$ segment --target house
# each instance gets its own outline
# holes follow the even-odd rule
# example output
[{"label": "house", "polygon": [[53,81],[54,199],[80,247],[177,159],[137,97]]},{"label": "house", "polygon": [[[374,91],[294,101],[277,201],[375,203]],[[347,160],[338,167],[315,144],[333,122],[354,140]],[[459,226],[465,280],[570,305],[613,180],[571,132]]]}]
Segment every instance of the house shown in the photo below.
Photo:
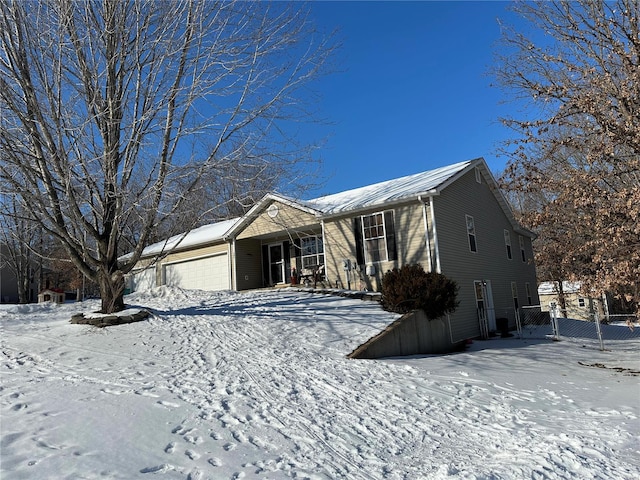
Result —
[{"label": "house", "polygon": [[566,307],[562,310],[559,294],[559,282],[542,282],[538,287],[538,293],[542,311],[550,311],[552,302],[556,304],[556,308],[560,310],[559,315],[568,318],[591,321],[594,319],[594,314],[596,311],[601,319],[608,315],[608,302],[605,294],[600,298],[591,296],[583,291],[581,282],[574,282],[562,281],[562,291]]},{"label": "house", "polygon": [[18,286],[18,280],[13,270],[9,266],[8,261],[9,255],[8,248],[4,243],[0,243],[0,303],[19,303]]},{"label": "house", "polygon": [[[12,257],[12,252],[7,244],[0,242],[0,303],[16,304],[20,302],[19,287],[19,281],[13,266]],[[36,300],[37,289],[37,285],[32,273],[36,268],[29,268],[30,275],[26,300],[32,302]]]},{"label": "house", "polygon": [[[267,194],[242,217],[203,227],[146,248],[137,270],[130,277],[130,288],[136,289],[164,284],[211,290],[229,289],[244,290],[302,282],[355,290],[379,290],[384,272],[406,264],[420,263],[426,270],[439,272],[456,281],[459,287],[459,307],[449,318],[449,333],[451,342],[482,336],[496,330],[496,319],[504,319],[515,326],[515,310],[522,305],[537,305],[536,276],[531,242],[534,235],[519,225],[483,159],[479,158],[392,180],[310,200],[299,200],[276,194]],[[153,262],[154,256],[172,250],[161,261]]]}]

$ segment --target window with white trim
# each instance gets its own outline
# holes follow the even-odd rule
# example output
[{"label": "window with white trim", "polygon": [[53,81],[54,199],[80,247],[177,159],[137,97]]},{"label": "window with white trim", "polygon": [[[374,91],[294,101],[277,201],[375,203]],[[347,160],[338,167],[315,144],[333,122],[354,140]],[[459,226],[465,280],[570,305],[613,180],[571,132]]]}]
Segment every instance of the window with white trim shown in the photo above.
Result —
[{"label": "window with white trim", "polygon": [[517,283],[515,282],[511,282],[511,289],[513,301],[514,309],[517,311],[519,307],[518,294]]},{"label": "window with white trim", "polygon": [[578,298],[578,303],[579,307],[584,308],[586,305],[585,299],[583,298]]},{"label": "window with white trim", "polygon": [[530,285],[527,281],[525,284],[525,291],[528,305],[531,305],[532,303],[532,299]]},{"label": "window with white trim", "polygon": [[504,238],[507,256],[507,257],[510,261],[512,258],[511,237],[510,233],[509,231],[505,229],[504,232]]},{"label": "window with white trim", "polygon": [[466,225],[468,237],[470,252],[477,252],[476,234],[475,227],[474,219],[471,215],[466,215]]},{"label": "window with white trim", "polygon": [[368,263],[397,260],[395,238],[394,217],[393,210],[383,212],[378,212],[373,214],[360,216],[360,219],[365,260]]},{"label": "window with white trim", "polygon": [[322,238],[318,236],[302,237],[300,243],[301,252],[302,268],[313,268],[324,264],[324,251]]},{"label": "window with white trim", "polygon": [[522,235],[519,235],[519,244],[521,255],[521,257],[522,261],[526,263],[526,254],[524,238]]},{"label": "window with white trim", "polygon": [[475,170],[475,178],[477,183],[482,183],[482,177],[481,172],[479,167],[476,167]]}]

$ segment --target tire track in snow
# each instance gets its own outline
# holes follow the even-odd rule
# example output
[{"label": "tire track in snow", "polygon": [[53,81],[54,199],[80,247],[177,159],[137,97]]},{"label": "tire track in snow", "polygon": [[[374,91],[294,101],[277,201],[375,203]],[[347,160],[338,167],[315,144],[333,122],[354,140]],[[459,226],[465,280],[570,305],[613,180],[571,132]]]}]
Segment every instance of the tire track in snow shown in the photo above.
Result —
[{"label": "tire track in snow", "polygon": [[[370,465],[372,458],[365,462],[361,457],[355,461],[350,458],[355,455],[351,447],[347,447],[348,451],[344,453],[338,451],[334,445],[343,446],[344,442],[329,443],[322,437],[331,435],[332,440],[348,436],[351,443],[367,444],[366,433],[352,428],[348,431],[334,423],[327,426],[321,427],[315,422],[309,422],[308,412],[299,412],[292,408],[286,408],[282,406],[292,401],[281,393],[279,401],[275,402],[273,396],[264,394],[269,386],[276,385],[278,392],[289,383],[288,388],[291,389],[291,384],[287,380],[291,372],[296,371],[296,383],[302,384],[304,388],[312,387],[316,392],[329,387],[335,394],[327,399],[334,404],[340,404],[343,412],[345,406],[357,423],[362,420],[362,411],[350,408],[350,400],[353,396],[353,391],[336,383],[332,383],[316,369],[312,375],[305,372],[315,360],[302,349],[287,357],[289,364],[293,358],[297,359],[297,365],[288,364],[287,369],[273,365],[270,361],[258,361],[262,358],[255,352],[262,352],[266,344],[256,344],[256,338],[262,338],[259,331],[252,336],[236,325],[232,328],[226,328],[222,325],[214,332],[224,332],[224,338],[216,333],[222,344],[230,347],[228,352],[243,352],[242,361],[235,366],[241,374],[235,373],[235,377],[242,377],[242,373],[252,379],[253,383],[262,393],[262,398],[268,400],[270,404],[268,411],[282,423],[282,418],[295,419],[288,425],[304,425],[307,433],[324,444],[340,459],[347,462],[357,471]],[[422,446],[424,435],[405,435],[410,428],[415,427],[415,421],[405,414],[406,421],[403,426],[396,429],[403,430],[405,446],[399,451],[415,451]],[[386,437],[391,445],[403,439],[394,438],[384,427],[390,427],[383,416],[375,422],[382,427],[373,432]],[[393,454],[388,457],[377,459],[376,463],[381,466],[388,464]],[[249,374],[249,367],[256,369],[258,374]],[[263,365],[269,365],[269,370],[265,372]],[[370,450],[375,450],[375,445],[368,445]],[[342,475],[341,469],[337,467],[336,473]],[[339,391],[339,397],[336,402],[335,393]],[[309,380],[314,377],[321,378],[317,381]],[[335,410],[328,409],[329,413],[335,414]],[[258,378],[265,379],[264,386]],[[269,352],[273,355],[273,348]],[[327,405],[321,405],[324,409]],[[326,463],[328,459],[321,463]]]},{"label": "tire track in snow", "polygon": [[[565,438],[550,436],[544,425],[536,424],[537,414],[516,406],[540,396],[552,396],[553,392],[511,391],[465,377],[434,375],[432,379],[417,378],[412,382],[413,369],[388,362],[348,361],[336,353],[345,340],[337,334],[334,349],[320,350],[332,341],[307,341],[304,321],[288,322],[285,314],[274,314],[263,310],[261,319],[248,300],[246,306],[235,305],[226,315],[175,319],[176,329],[188,328],[191,333],[183,342],[175,363],[181,363],[186,385],[175,387],[186,387],[184,398],[200,406],[204,416],[219,420],[224,429],[248,436],[257,428],[267,428],[282,435],[290,444],[281,445],[293,455],[289,466],[334,478],[353,476],[362,471],[370,478],[443,478],[449,475],[471,478],[485,478],[520,469],[523,476],[532,476],[531,465],[539,465],[533,476],[560,478],[556,471],[564,464],[556,452],[563,452],[571,458],[578,471],[589,471],[588,441],[579,430]],[[336,362],[351,362],[347,368],[336,368],[345,378],[332,375]],[[606,469],[605,451],[591,457]],[[249,419],[237,415],[253,409],[258,414]],[[214,369],[220,358],[225,358],[224,370]],[[401,388],[394,385],[394,376],[400,379]],[[568,410],[566,420],[574,419],[574,413]],[[227,444],[241,443],[241,435]],[[457,458],[450,458],[450,451],[458,452]],[[482,465],[477,465],[479,457],[486,459]],[[289,475],[290,471],[282,467],[282,473]],[[311,330],[322,326],[315,322]],[[510,463],[509,470],[504,469],[505,462]],[[407,462],[408,455],[416,462]],[[207,386],[200,377],[211,383]]]},{"label": "tire track in snow", "polygon": [[[354,453],[353,448],[349,446],[346,452],[339,451],[336,446],[344,447],[343,442],[329,442],[323,438],[331,435],[333,440],[348,436],[351,443],[368,444],[366,436],[387,436],[390,443],[398,441],[383,428],[373,431],[366,425],[357,425],[363,423],[362,412],[352,408],[350,401],[354,394],[353,390],[343,387],[338,383],[328,381],[327,377],[319,374],[320,369],[310,373],[309,366],[316,364],[318,359],[306,354],[304,347],[287,356],[287,365],[286,369],[278,365],[269,364],[269,371],[265,372],[262,366],[271,362],[259,361],[260,357],[252,354],[243,356],[244,369],[263,393],[270,385],[276,384],[279,391],[283,389],[289,376],[294,370],[297,377],[296,384],[302,384],[302,389],[312,387],[314,391],[330,390],[334,393],[329,399],[333,405],[340,405],[341,417],[345,417],[344,410],[351,414],[351,418],[356,426],[346,433],[344,429],[336,431],[327,430],[327,426],[309,420],[308,411],[302,412],[292,408],[285,408],[280,405],[290,404],[292,400],[291,396],[287,397],[282,395],[278,402],[274,402],[273,397],[268,396],[278,413],[278,418],[291,418],[291,425],[304,425],[307,432],[323,444],[339,458],[351,465],[357,472],[370,467],[371,459],[363,463],[362,455],[358,452],[359,458],[353,459]],[[262,351],[265,345],[255,345],[255,339],[263,337],[258,331],[254,336],[239,328],[225,329],[225,342],[233,346],[233,350],[246,351],[247,345],[253,345],[254,351]],[[418,442],[413,442],[404,449],[416,451],[416,444],[423,441],[422,433]],[[380,458],[376,463],[384,467],[388,462],[389,458]],[[389,427],[388,422],[380,418],[376,424]],[[260,373],[255,375],[249,374],[249,367],[254,368]],[[300,402],[296,402],[298,408],[310,406]],[[265,379],[266,386],[259,386],[262,382],[257,379]],[[335,411],[321,412],[321,416],[327,413],[335,415]],[[290,385],[286,388],[294,390],[298,387]],[[299,365],[291,364],[294,358]],[[373,446],[369,444],[369,450],[374,450]],[[320,418],[317,414],[310,418]],[[407,426],[415,423],[407,421]],[[229,334],[232,330],[234,340]],[[337,393],[339,398],[335,399]]]},{"label": "tire track in snow", "polygon": [[[257,353],[263,345],[251,346],[250,337],[244,334],[236,334],[241,330],[234,328],[227,328],[226,322],[212,324],[204,318],[172,318],[171,327],[180,330],[188,328],[190,333],[183,342],[175,363],[182,362],[183,366],[178,369],[175,378],[185,378],[172,386],[172,390],[184,400],[189,402],[201,409],[201,418],[217,418],[227,429],[229,422],[238,424],[247,423],[255,423],[258,419],[246,420],[234,418],[229,406],[242,400],[249,405],[261,405],[259,412],[262,419],[260,423],[271,426],[279,435],[296,444],[298,449],[303,450],[301,443],[323,443],[328,451],[335,450],[305,419],[299,415],[295,421],[285,418],[284,414],[291,415],[291,410],[281,413],[276,400],[268,391],[272,383],[263,384],[256,376],[264,372],[254,373],[247,359],[260,358]],[[342,477],[343,471],[339,464],[351,463],[355,472],[360,467],[337,451],[333,451],[339,460],[334,462],[330,457],[315,462],[314,469],[327,472],[329,477],[333,477],[336,472]],[[222,350],[221,355],[226,358],[240,358],[240,361],[226,362],[226,371],[208,370],[212,363],[206,361],[213,346]],[[295,436],[306,437],[306,440],[295,439],[288,432],[299,430]],[[328,462],[333,465],[334,472],[326,471]],[[219,403],[219,408],[211,401],[213,399]],[[304,423],[304,428],[301,436],[300,431]],[[239,436],[236,431],[236,441]]]}]

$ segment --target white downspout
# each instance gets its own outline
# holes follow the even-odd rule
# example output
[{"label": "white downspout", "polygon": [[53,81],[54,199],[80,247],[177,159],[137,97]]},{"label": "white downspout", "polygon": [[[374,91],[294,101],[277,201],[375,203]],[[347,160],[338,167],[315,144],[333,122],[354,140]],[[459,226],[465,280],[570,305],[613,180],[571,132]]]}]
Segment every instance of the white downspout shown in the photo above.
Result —
[{"label": "white downspout", "polygon": [[427,214],[427,208],[426,208],[428,200],[423,200],[422,196],[418,196],[418,201],[420,201],[422,205],[423,220],[424,224],[425,232],[425,239],[427,252],[428,268],[429,272],[433,271],[433,263],[431,251],[431,247],[429,230]]},{"label": "white downspout", "polygon": [[236,256],[236,241],[235,236],[230,245],[231,254],[229,256],[230,267],[230,271],[232,276],[231,281],[231,286],[234,291],[238,291],[237,279],[236,262],[235,260]]},{"label": "white downspout", "polygon": [[438,241],[436,225],[436,219],[434,207],[434,201],[433,196],[430,196],[429,199],[431,214],[431,220],[433,232],[434,251],[435,255],[436,267],[436,272],[440,274],[441,270]]}]

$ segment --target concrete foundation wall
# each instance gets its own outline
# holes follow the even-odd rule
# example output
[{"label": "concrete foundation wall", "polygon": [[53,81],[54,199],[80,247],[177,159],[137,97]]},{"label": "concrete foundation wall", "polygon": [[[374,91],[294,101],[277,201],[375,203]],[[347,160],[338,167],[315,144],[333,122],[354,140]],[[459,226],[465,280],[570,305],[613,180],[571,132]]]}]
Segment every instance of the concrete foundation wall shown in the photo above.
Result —
[{"label": "concrete foundation wall", "polygon": [[382,332],[360,346],[350,354],[349,358],[367,359],[422,354],[431,354],[448,353],[457,349],[460,345],[451,343],[448,326],[444,318],[433,320],[429,320],[421,309],[406,314],[391,324]]}]

